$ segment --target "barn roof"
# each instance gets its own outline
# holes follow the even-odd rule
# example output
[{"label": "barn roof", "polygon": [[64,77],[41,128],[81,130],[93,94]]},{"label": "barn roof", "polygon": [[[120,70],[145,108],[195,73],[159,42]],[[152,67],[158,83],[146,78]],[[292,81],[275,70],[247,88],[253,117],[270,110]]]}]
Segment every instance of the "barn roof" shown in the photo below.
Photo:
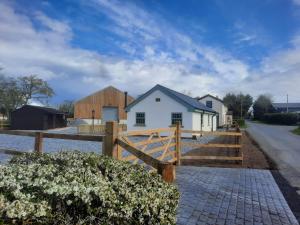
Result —
[{"label": "barn roof", "polygon": [[15,110],[16,111],[20,110],[24,108],[31,108],[39,110],[45,112],[49,114],[65,114],[65,113],[53,108],[47,107],[38,106],[30,105],[25,105],[20,108]]},{"label": "barn roof", "polygon": [[139,97],[134,101],[126,107],[126,111],[129,111],[131,107],[132,107],[137,104],[152,93],[157,90],[161,91],[162,92],[175,100],[185,106],[190,110],[198,110],[205,111],[209,112],[216,113],[215,111],[210,108],[206,107],[205,105],[201,103],[196,99],[186,95],[173,90],[158,84],[157,85]]},{"label": "barn roof", "polygon": [[[109,85],[111,86],[108,86],[91,94],[80,99],[75,102],[75,104],[83,101],[89,98],[102,92],[109,89],[114,90],[121,93],[125,93],[124,92],[118,89],[113,86]],[[127,96],[128,98],[135,99],[132,96],[128,95]]]},{"label": "barn roof", "polygon": [[222,100],[217,97],[210,94],[207,94],[201,97],[196,97],[197,100],[199,100],[203,99],[207,97],[210,97],[216,100],[221,102],[222,104],[223,102],[223,100]]}]

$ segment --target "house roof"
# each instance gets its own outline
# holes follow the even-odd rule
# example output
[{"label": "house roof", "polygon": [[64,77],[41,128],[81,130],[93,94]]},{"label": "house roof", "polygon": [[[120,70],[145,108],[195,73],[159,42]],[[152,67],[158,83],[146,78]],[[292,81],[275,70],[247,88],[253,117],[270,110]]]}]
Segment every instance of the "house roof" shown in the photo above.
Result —
[{"label": "house roof", "polygon": [[65,113],[53,108],[39,106],[29,105],[25,105],[20,108],[15,110],[16,111],[17,111],[23,108],[34,108],[50,114],[65,114]]},{"label": "house roof", "polygon": [[223,100],[222,100],[217,97],[210,94],[206,94],[208,95],[205,95],[201,97],[196,97],[196,98],[198,101],[203,99],[207,97],[210,97],[216,100],[221,102],[222,104],[223,102]]},{"label": "house roof", "polygon": [[134,101],[131,103],[126,107],[126,111],[129,111],[133,106],[137,104],[152,93],[157,90],[161,91],[162,92],[188,108],[190,110],[198,110],[205,111],[209,112],[216,113],[215,111],[210,108],[207,107],[196,99],[186,95],[173,90],[158,84],[157,85],[139,97]]},{"label": "house roof", "polygon": [[276,108],[286,108],[288,105],[288,108],[300,108],[300,103],[272,103],[273,107]]}]

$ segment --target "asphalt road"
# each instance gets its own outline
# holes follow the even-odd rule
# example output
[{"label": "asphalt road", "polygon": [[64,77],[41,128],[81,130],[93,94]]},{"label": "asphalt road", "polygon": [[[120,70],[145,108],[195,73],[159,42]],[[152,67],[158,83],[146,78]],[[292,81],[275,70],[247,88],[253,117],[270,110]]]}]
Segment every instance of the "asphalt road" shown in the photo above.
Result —
[{"label": "asphalt road", "polygon": [[297,127],[293,126],[287,126],[269,125],[251,122],[247,122],[248,127],[247,130],[260,146],[264,151],[276,164],[278,168],[280,173],[287,179],[292,186],[300,188],[300,136],[289,132]]}]

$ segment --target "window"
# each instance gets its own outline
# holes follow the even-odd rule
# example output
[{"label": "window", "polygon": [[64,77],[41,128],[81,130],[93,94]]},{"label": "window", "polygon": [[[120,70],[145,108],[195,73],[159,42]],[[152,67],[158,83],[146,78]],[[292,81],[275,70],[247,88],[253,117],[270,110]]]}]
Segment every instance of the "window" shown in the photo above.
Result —
[{"label": "window", "polygon": [[143,112],[137,112],[136,115],[136,124],[139,125],[145,125],[145,113]]},{"label": "window", "polygon": [[210,108],[212,108],[212,101],[206,101],[206,106]]},{"label": "window", "polygon": [[171,117],[171,121],[172,125],[176,125],[177,121],[178,123],[179,121],[182,126],[182,113],[172,113]]},{"label": "window", "polygon": [[155,100],[156,102],[160,102],[161,99],[160,98],[156,98]]}]

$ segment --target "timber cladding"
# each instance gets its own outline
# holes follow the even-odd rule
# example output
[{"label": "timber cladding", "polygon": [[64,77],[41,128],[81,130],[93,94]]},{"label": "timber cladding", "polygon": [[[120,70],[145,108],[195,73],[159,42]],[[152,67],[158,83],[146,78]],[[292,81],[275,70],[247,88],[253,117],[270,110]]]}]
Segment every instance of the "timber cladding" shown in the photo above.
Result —
[{"label": "timber cladding", "polygon": [[[110,86],[95,93],[81,99],[75,102],[74,109],[74,119],[92,119],[92,110],[95,110],[95,119],[102,119],[103,110],[101,109],[104,107],[114,107],[118,108],[118,116],[120,120],[124,120],[128,118],[124,109],[125,105],[125,94],[121,91],[114,87]],[[127,104],[129,104],[135,99],[128,95],[127,98]]]}]

